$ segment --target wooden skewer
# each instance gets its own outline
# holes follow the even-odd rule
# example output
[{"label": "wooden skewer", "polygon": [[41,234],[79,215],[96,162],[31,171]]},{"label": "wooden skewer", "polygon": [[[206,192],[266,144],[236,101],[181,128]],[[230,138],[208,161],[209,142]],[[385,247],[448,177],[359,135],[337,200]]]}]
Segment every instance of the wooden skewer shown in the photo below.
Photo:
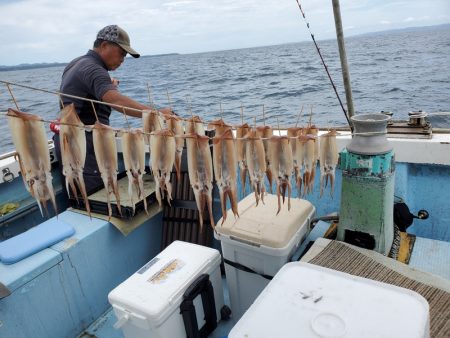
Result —
[{"label": "wooden skewer", "polygon": [[297,118],[296,124],[295,126],[297,129],[299,121],[302,113],[303,111],[304,105],[302,105],[301,110],[298,115]]},{"label": "wooden skewer", "polygon": [[19,107],[15,98],[10,87],[9,83],[6,84],[6,85],[9,92],[18,111],[20,111]]},{"label": "wooden skewer", "polygon": [[62,96],[60,95],[58,95],[61,105],[62,108],[66,107],[64,105],[63,99],[62,101]]},{"label": "wooden skewer", "polygon": [[243,109],[244,111],[243,106],[241,102],[241,124],[243,125],[244,124],[243,111]]},{"label": "wooden skewer", "polygon": [[154,108],[155,108],[154,102],[152,96],[150,83],[147,83],[147,87],[149,102],[151,107]]},{"label": "wooden skewer", "polygon": [[220,110],[220,115],[222,121],[223,119],[223,111],[221,101],[219,102]]},{"label": "wooden skewer", "polygon": [[168,89],[166,89],[167,96],[168,100],[168,104],[171,111],[172,109],[172,107],[170,95]]},{"label": "wooden skewer", "polygon": [[123,114],[124,116],[129,130],[131,131],[131,126],[128,119],[127,115],[125,111],[125,108],[123,108]]},{"label": "wooden skewer", "polygon": [[94,113],[96,118],[96,121],[99,122],[98,116],[95,108],[94,103],[92,100],[91,103],[93,110]]},{"label": "wooden skewer", "polygon": [[262,107],[263,121],[263,126],[265,126],[265,107],[263,103]]},{"label": "wooden skewer", "polygon": [[193,118],[192,106],[191,102],[190,95],[187,95],[188,107],[188,111],[192,118]]}]

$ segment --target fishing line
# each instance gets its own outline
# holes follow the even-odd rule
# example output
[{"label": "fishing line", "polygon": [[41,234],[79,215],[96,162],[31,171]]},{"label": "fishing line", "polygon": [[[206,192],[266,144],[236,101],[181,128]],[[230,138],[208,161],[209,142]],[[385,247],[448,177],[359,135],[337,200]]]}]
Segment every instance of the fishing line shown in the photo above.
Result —
[{"label": "fishing line", "polygon": [[306,18],[305,12],[303,10],[299,1],[300,0],[296,0],[299,9],[303,17],[310,34],[321,60],[322,64],[324,67],[337,98],[345,116],[348,123],[352,131],[353,131],[353,127],[349,119],[348,114],[337,91],[337,89],[332,78],[327,66],[321,53],[320,49],[310,28],[310,25]]}]

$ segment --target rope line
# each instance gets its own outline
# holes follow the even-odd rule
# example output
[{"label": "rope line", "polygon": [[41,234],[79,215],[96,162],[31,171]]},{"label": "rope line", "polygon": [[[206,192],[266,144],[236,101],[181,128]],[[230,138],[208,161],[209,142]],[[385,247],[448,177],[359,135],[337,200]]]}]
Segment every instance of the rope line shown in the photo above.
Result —
[{"label": "rope line", "polygon": [[[119,112],[124,113],[124,109],[138,112],[151,111],[149,110],[156,111],[161,114],[156,108],[147,109],[143,110],[114,104],[96,100],[63,93],[58,91],[53,91],[29,86],[17,83],[7,82],[9,81],[0,80],[0,83],[7,85],[5,86],[11,85],[20,87],[25,88],[31,90],[38,91],[59,96],[60,99],[62,95],[63,96],[75,99],[79,99],[85,101],[93,103],[101,104],[116,108]],[[200,121],[205,127],[209,124],[217,121]],[[186,122],[189,122],[191,118],[184,118],[177,115],[177,118]],[[266,118],[265,114],[264,105],[263,106],[263,122],[265,126],[265,122]],[[230,127],[235,128],[242,126],[240,125],[229,125]],[[154,108],[153,102],[151,104]],[[190,111],[193,118],[192,111]],[[191,104],[189,99],[189,105]],[[252,119],[252,116],[248,117]],[[164,118],[164,114],[162,117]]]},{"label": "rope line", "polygon": [[[64,123],[59,121],[53,120],[46,120],[41,118],[39,121],[50,124],[51,123],[62,125],[66,125],[76,127],[80,129],[84,129],[85,131],[90,132],[94,129],[94,125],[81,125],[68,123]],[[298,136],[293,136],[281,135],[276,137],[280,137],[294,139],[298,139],[299,136],[307,136],[316,138],[324,135],[319,135],[307,134],[305,135],[303,134]],[[386,132],[366,132],[358,133],[354,132],[350,135],[378,135],[389,134]],[[133,132],[132,128],[123,129],[119,128],[115,128],[109,127],[115,132],[119,134],[122,133]],[[192,138],[193,136],[189,134],[185,134],[183,135],[173,135],[173,137],[178,138]],[[8,115],[7,113],[0,113],[1,115],[9,117],[20,118],[19,116]],[[147,132],[141,131],[143,135],[155,135],[155,132]],[[233,137],[233,140],[247,140],[250,138],[243,137],[239,138]],[[270,140],[270,137],[260,137],[257,139],[266,140]],[[283,128],[273,129],[275,135],[276,131],[282,132]],[[209,137],[210,139],[214,139],[214,137]],[[140,129],[139,127],[134,129]]]}]

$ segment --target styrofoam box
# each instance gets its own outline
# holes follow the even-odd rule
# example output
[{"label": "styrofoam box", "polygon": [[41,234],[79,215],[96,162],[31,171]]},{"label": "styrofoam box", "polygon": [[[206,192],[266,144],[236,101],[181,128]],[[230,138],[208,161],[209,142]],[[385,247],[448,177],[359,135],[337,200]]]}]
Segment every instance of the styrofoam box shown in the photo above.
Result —
[{"label": "styrofoam box", "polygon": [[[240,201],[238,207],[240,218],[229,217],[221,226],[221,220],[216,227],[216,238],[221,240],[221,245],[223,257],[228,260],[245,266],[261,274],[274,276],[283,265],[289,261],[292,255],[306,237],[309,230],[309,223],[315,212],[314,206],[308,201],[295,198],[291,199],[291,208],[288,212],[287,201],[282,207],[280,213],[276,215],[278,204],[277,196],[268,193],[264,199],[264,204],[260,201],[257,207],[253,193]],[[225,263],[226,279],[230,296],[230,303],[232,311],[232,319],[236,322],[249,307],[264,288],[270,281],[258,275],[236,269]]]},{"label": "styrofoam box", "polygon": [[296,337],[326,337],[367,338],[376,337],[419,338],[429,337],[429,307],[427,301],[420,295],[410,290],[344,273],[303,262],[287,263],[269,284],[230,332],[229,338],[250,337],[281,337],[285,338]]},{"label": "styrofoam box", "polygon": [[[121,328],[126,338],[153,338],[157,337],[166,338],[187,337],[182,316],[180,312],[180,306],[185,291],[194,280],[202,274],[208,274],[213,286],[216,309],[217,320],[220,321],[220,310],[224,304],[220,267],[221,257],[219,251],[207,247],[180,241],[175,241],[130,277],[110,292],[108,297],[118,321],[115,325],[116,328]],[[194,301],[199,329],[205,324],[203,308],[200,295]]]}]

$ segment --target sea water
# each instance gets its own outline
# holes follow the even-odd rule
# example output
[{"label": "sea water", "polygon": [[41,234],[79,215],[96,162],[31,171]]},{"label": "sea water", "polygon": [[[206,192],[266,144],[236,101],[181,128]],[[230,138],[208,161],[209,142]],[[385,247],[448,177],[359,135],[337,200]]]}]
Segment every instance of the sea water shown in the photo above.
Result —
[{"label": "sea water", "polygon": [[[266,125],[281,126],[303,125],[309,121],[311,110],[313,123],[322,127],[346,125],[346,119],[312,41],[282,45],[181,55],[145,56],[138,59],[127,58],[122,66],[110,75],[120,80],[120,92],[146,104],[150,103],[148,87],[151,91],[151,99],[157,107],[171,106],[176,113],[183,117],[198,115],[205,121],[221,118],[231,124],[240,124],[242,120],[250,124],[263,124],[263,112]],[[346,45],[355,111],[359,113],[390,111],[394,113],[394,119],[407,118],[409,111],[445,112],[450,110],[450,26],[445,26],[411,31],[394,31],[346,38]],[[0,79],[52,91],[58,91],[63,67],[58,67],[0,72]],[[12,86],[13,93],[21,110],[39,115],[48,121],[58,116],[58,96]],[[318,43],[338,92],[345,106],[345,95],[336,40],[325,40]],[[0,153],[14,149],[5,116],[0,116],[3,121],[0,125]],[[15,107],[10,95],[5,86],[0,84],[0,112]],[[111,117],[111,126],[127,128],[127,122],[121,113],[114,112]],[[450,126],[450,118],[446,116],[435,116],[431,119],[433,126]],[[140,119],[128,118],[131,126],[140,126]],[[51,133],[47,124],[49,138]]]}]

